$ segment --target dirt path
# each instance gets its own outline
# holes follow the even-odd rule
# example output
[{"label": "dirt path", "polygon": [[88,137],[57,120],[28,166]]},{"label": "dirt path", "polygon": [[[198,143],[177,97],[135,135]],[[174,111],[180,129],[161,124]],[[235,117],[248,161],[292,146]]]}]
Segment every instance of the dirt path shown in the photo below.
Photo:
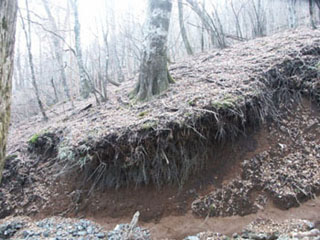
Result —
[{"label": "dirt path", "polygon": [[[263,210],[255,214],[248,215],[243,217],[238,216],[213,218],[203,219],[195,217],[190,211],[182,216],[170,216],[162,218],[159,222],[152,222],[146,223],[140,222],[141,226],[145,227],[151,231],[151,235],[153,239],[182,239],[187,236],[194,235],[200,232],[207,231],[218,232],[230,236],[236,232],[240,233],[242,229],[257,218],[264,218],[271,219],[275,221],[283,221],[289,219],[302,219],[314,222],[320,221],[320,199],[319,197],[303,204],[298,208],[292,208],[289,210],[280,210],[270,204]],[[131,218],[99,218],[101,219],[90,218],[90,220],[97,222],[107,230],[113,229],[117,224],[129,222]]]}]

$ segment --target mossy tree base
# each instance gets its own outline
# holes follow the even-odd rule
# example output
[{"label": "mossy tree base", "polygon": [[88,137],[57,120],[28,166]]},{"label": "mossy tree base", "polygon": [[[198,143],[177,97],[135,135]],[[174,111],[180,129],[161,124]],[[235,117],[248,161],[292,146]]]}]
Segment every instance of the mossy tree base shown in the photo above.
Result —
[{"label": "mossy tree base", "polygon": [[155,95],[159,94],[167,89],[172,81],[167,68],[167,39],[172,7],[172,2],[168,0],[159,1],[157,0],[148,0],[147,25],[147,32],[140,68],[140,72],[137,86],[132,93],[132,96],[136,96],[137,100],[144,101],[151,99]]}]

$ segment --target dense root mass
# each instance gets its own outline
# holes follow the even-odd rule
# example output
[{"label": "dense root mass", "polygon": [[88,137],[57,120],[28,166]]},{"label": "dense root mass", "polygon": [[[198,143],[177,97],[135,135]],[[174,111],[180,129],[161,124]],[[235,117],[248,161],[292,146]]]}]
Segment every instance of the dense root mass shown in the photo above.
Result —
[{"label": "dense root mass", "polygon": [[292,207],[297,207],[302,202],[314,197],[320,193],[320,116],[316,106],[307,101],[303,101],[303,103],[295,108],[290,109],[282,120],[271,124],[266,127],[268,132],[265,139],[272,148],[262,151],[249,160],[244,160],[242,164],[242,171],[241,178],[232,181],[221,188],[193,202],[192,207],[193,211],[199,215],[204,216],[221,216],[244,215],[252,213],[262,208],[266,204],[267,199],[271,199],[275,205],[282,209],[288,209]]}]

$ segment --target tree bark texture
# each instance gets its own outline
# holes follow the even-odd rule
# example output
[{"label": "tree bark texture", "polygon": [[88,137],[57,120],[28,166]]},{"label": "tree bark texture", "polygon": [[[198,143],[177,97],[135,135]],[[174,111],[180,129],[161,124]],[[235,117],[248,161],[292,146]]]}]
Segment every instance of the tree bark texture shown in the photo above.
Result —
[{"label": "tree bark texture", "polygon": [[138,83],[133,93],[135,95],[137,95],[137,99],[143,101],[148,100],[153,96],[159,94],[164,91],[169,87],[169,84],[172,80],[169,74],[167,66],[167,39],[170,21],[172,6],[171,0],[148,0],[147,25],[146,34],[142,59],[140,65],[140,71]]},{"label": "tree bark texture", "polygon": [[16,24],[17,4],[16,0],[0,0],[0,183],[1,185],[2,173],[4,168],[5,162],[5,157],[7,137],[10,120],[10,103],[12,83],[13,65]]}]

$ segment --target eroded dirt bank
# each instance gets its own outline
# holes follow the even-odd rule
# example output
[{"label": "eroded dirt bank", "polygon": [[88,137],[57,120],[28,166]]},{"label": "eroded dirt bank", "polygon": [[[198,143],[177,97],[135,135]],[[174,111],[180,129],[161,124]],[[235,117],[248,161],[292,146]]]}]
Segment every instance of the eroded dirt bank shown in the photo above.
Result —
[{"label": "eroded dirt bank", "polygon": [[[89,189],[79,189],[78,182],[70,182],[70,178],[62,178],[55,182],[57,187],[51,186],[45,204],[41,201],[31,201],[25,206],[21,205],[28,195],[19,195],[20,190],[36,196],[37,191],[32,191],[44,183],[35,182],[25,189],[19,190],[18,184],[4,195],[8,200],[4,202],[8,206],[14,206],[13,214],[28,214],[39,220],[47,216],[84,217],[99,223],[107,230],[111,230],[119,223],[130,222],[132,216],[137,210],[141,213],[140,224],[150,230],[154,239],[178,239],[208,230],[229,235],[240,231],[248,224],[257,218],[266,218],[278,221],[295,218],[307,219],[315,222],[320,219],[320,205],[319,198],[314,197],[319,194],[320,178],[320,115],[317,105],[304,98],[299,105],[295,104],[287,110],[283,109],[284,115],[280,121],[264,125],[259,129],[251,130],[250,134],[241,137],[227,147],[214,149],[215,157],[221,160],[208,166],[202,174],[194,177],[182,188],[171,186],[158,188],[154,186],[135,187],[116,190],[94,191],[89,194]],[[36,178],[39,172],[35,169],[42,169],[48,162],[44,162],[31,171],[30,179]],[[10,183],[13,187],[22,170],[16,169],[18,173]],[[262,156],[272,156],[265,159],[258,164],[256,159]],[[201,209],[194,207],[202,203],[209,204]],[[210,216],[231,216],[222,218],[207,218]],[[250,180],[249,189],[245,191],[246,185]],[[260,185],[254,186],[256,180]],[[30,213],[30,208],[35,211]],[[250,176],[256,177],[251,180]],[[226,194],[230,190],[230,195]],[[223,193],[222,197],[218,195]]]},{"label": "eroded dirt bank", "polygon": [[[300,32],[290,32],[264,39],[260,39],[217,53],[203,54],[195,58],[172,67],[177,82],[169,91],[148,103],[132,105],[125,95],[113,96],[105,106],[84,108],[90,102],[80,102],[76,109],[63,109],[66,105],[57,106],[49,127],[36,118],[12,127],[9,148],[9,154],[0,191],[0,217],[27,215],[36,220],[52,216],[93,219],[110,231],[118,222],[129,222],[136,211],[140,211],[140,224],[150,229],[154,239],[169,238],[178,239],[206,230],[223,233],[229,235],[240,230],[251,221],[264,216],[280,220],[298,218],[319,221],[319,213],[320,173],[320,122],[319,103],[320,99],[319,76],[320,36],[319,31],[304,30]],[[130,87],[124,86],[122,90],[125,94]]]}]

